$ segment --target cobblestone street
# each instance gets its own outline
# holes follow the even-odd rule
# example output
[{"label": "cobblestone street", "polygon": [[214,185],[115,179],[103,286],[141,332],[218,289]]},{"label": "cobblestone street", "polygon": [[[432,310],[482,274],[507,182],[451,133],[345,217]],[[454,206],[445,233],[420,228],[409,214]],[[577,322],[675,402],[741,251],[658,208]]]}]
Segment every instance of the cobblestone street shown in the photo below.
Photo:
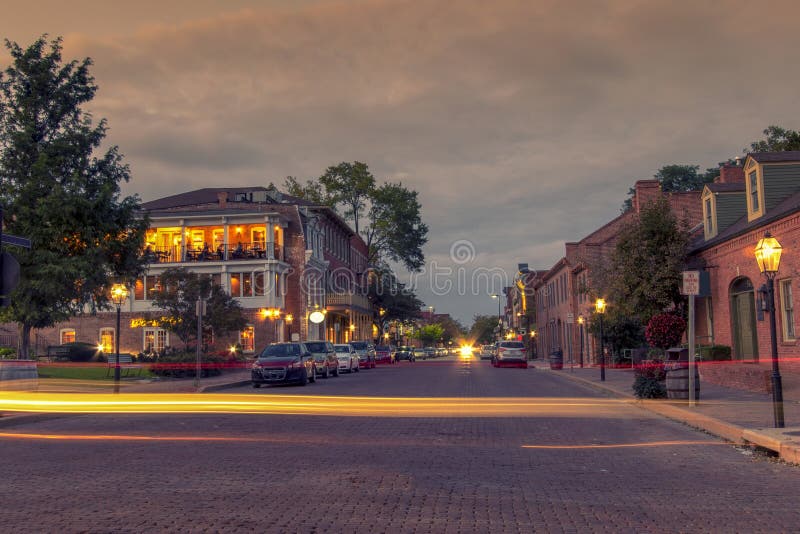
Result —
[{"label": "cobblestone street", "polygon": [[217,414],[209,415],[132,414],[57,416],[45,420],[28,419],[0,429],[0,467],[3,473],[1,520],[3,532],[195,531],[251,532],[673,532],[677,531],[752,532],[796,531],[800,516],[795,497],[800,491],[798,468],[764,458],[622,402],[599,411],[591,407],[602,395],[554,374],[534,370],[496,369],[481,361],[435,361],[390,366],[321,381],[307,387],[228,390],[268,401],[274,394],[395,397],[464,397],[522,397],[563,400],[558,410],[544,402],[539,415],[529,417],[363,417]]}]

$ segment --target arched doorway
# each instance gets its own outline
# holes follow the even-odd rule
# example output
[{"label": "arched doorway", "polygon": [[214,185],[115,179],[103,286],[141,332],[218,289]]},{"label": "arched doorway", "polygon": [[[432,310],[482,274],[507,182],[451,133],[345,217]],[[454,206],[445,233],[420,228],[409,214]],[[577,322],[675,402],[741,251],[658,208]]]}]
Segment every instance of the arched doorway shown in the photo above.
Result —
[{"label": "arched doorway", "polygon": [[729,291],[732,329],[733,357],[740,360],[758,360],[758,351],[754,289],[749,277],[739,277],[732,282]]}]

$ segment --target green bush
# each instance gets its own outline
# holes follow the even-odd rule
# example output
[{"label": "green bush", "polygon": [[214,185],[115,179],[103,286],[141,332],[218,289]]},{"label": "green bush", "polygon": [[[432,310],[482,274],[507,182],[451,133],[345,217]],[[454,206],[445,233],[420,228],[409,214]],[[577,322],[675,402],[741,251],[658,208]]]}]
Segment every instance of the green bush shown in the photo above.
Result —
[{"label": "green bush", "polygon": [[698,352],[700,357],[703,361],[728,361],[732,360],[731,347],[724,345],[713,345],[711,346],[700,347]]},{"label": "green bush", "polygon": [[3,347],[1,348],[0,349],[0,359],[16,359],[16,350],[12,348],[8,347]]},{"label": "green bush", "polygon": [[665,384],[666,374],[662,360],[651,360],[644,362],[636,368],[635,375],[635,380],[632,387],[636,398],[667,398],[667,393]]}]

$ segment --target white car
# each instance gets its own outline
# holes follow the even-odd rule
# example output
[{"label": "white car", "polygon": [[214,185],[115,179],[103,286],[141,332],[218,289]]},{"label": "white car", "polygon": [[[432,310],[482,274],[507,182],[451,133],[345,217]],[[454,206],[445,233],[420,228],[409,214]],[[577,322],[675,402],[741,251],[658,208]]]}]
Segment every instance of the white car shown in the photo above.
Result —
[{"label": "white car", "polygon": [[348,344],[336,344],[334,347],[338,363],[339,371],[351,372],[359,372],[359,359],[358,355],[353,348]]}]

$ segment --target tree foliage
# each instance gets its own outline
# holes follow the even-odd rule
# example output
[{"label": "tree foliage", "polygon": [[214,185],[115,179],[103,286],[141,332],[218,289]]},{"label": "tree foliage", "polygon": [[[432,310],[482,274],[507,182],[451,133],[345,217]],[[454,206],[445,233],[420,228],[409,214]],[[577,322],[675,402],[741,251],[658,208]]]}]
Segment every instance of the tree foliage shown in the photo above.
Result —
[{"label": "tree foliage", "polygon": [[636,319],[640,324],[644,324],[654,315],[667,309],[682,308],[683,297],[679,293],[688,240],[686,225],[678,221],[665,198],[661,197],[643,206],[637,218],[622,229],[614,250],[610,256],[608,265],[597,265],[593,279],[594,292],[607,297],[617,312],[624,316]]},{"label": "tree foliage", "polygon": [[154,292],[152,305],[163,310],[168,314],[159,320],[159,326],[175,334],[188,347],[189,342],[197,340],[196,302],[201,295],[207,301],[203,324],[211,327],[215,336],[223,336],[230,332],[235,332],[244,328],[247,322],[242,312],[241,305],[219,286],[212,283],[212,279],[207,275],[194,273],[184,268],[173,268],[165,270],[160,279],[160,287]]},{"label": "tree foliage", "polygon": [[[659,181],[663,192],[680,192],[701,190],[705,184],[713,182],[715,178],[719,176],[719,168],[709,168],[703,173],[699,172],[700,165],[676,164],[662,166],[653,177]],[[635,187],[631,187],[628,192],[628,197],[623,203],[621,211],[624,213],[632,208],[632,202],[635,191]]]},{"label": "tree foliage", "polygon": [[368,281],[368,297],[374,308],[383,311],[376,316],[376,324],[383,332],[391,322],[408,322],[421,316],[420,310],[423,305],[422,301],[416,297],[413,291],[397,280],[393,272],[388,269],[376,269],[371,272]]},{"label": "tree foliage", "polygon": [[385,183],[378,186],[367,165],[358,161],[351,163],[345,162],[329,167],[318,180],[309,180],[304,184],[289,176],[283,184],[289,194],[331,207],[352,223],[355,231],[363,237],[368,247],[368,264],[375,266],[385,266],[389,260],[403,264],[410,271],[419,271],[425,262],[422,248],[427,241],[428,227],[421,220],[421,207],[417,192],[409,189],[401,183]]},{"label": "tree foliage", "polygon": [[800,132],[786,129],[779,126],[772,125],[763,130],[763,133],[766,138],[752,142],[749,149],[744,149],[744,153],[753,152],[772,152],[795,151],[800,150]]},{"label": "tree foliage", "polygon": [[496,336],[495,330],[498,325],[498,319],[496,315],[475,315],[469,333],[469,337],[477,344],[490,344],[495,340]]},{"label": "tree foliage", "polygon": [[430,324],[424,325],[415,331],[415,337],[421,341],[425,345],[432,345],[442,340],[445,331],[443,325],[436,323],[432,323]]},{"label": "tree foliage", "polygon": [[93,125],[92,116],[81,108],[95,97],[97,87],[89,71],[91,59],[62,63],[61,38],[49,41],[43,36],[26,49],[5,40],[13,62],[0,76],[0,199],[5,208],[3,220],[6,232],[31,238],[32,249],[12,251],[21,265],[22,281],[12,295],[12,305],[3,311],[2,319],[19,323],[22,344],[21,357],[27,357],[30,329],[48,327],[84,310],[88,304],[94,310],[108,305],[107,289],[113,279],[131,280],[143,270],[141,251],[148,222],[135,216],[140,203],[136,197],[121,198],[120,182],[129,180],[130,172],[117,147],[113,146],[98,154],[106,135],[107,125],[104,119]]}]

